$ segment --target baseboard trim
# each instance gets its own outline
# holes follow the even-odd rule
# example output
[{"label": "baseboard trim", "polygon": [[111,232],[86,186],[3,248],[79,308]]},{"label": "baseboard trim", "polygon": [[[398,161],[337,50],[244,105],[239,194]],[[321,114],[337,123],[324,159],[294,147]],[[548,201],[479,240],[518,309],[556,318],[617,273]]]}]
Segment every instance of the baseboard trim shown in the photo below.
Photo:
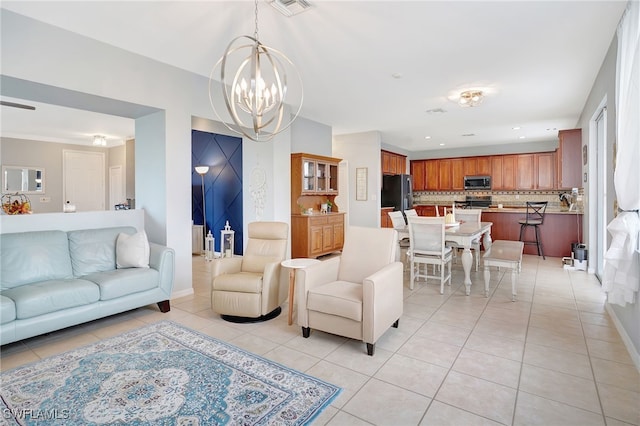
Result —
[{"label": "baseboard trim", "polygon": [[632,340],[631,340],[619,319],[609,303],[605,303],[605,309],[609,314],[613,321],[615,326],[621,337],[625,346],[627,349],[637,370],[640,372],[640,355],[633,344]]},{"label": "baseboard trim", "polygon": [[171,300],[187,296],[194,294],[194,292],[193,288],[189,288],[184,290],[176,292],[172,292],[171,296]]}]

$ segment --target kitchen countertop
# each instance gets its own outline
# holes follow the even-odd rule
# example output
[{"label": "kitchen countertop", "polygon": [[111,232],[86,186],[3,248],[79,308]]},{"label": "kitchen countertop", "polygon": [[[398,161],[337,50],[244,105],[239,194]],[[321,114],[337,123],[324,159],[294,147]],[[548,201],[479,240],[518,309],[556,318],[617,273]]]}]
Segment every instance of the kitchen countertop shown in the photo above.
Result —
[{"label": "kitchen countertop", "polygon": [[[487,208],[482,208],[483,212],[500,213],[517,213],[526,214],[526,206],[506,206],[502,208],[498,208],[497,205],[493,205]],[[568,208],[547,207],[546,212],[548,214],[571,214],[569,215],[583,214],[583,211],[569,211]],[[413,206],[433,206],[436,204],[416,204]],[[451,207],[449,204],[437,204],[440,206]]]}]

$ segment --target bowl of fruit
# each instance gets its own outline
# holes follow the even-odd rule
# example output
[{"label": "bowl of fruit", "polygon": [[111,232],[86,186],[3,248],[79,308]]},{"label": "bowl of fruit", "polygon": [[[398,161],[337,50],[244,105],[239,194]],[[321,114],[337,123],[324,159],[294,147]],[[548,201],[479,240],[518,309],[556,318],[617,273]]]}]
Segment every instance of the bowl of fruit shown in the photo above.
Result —
[{"label": "bowl of fruit", "polygon": [[31,204],[28,197],[23,194],[16,193],[14,194],[3,194],[1,200],[2,204],[2,208],[5,213],[9,215],[26,214],[31,214]]}]

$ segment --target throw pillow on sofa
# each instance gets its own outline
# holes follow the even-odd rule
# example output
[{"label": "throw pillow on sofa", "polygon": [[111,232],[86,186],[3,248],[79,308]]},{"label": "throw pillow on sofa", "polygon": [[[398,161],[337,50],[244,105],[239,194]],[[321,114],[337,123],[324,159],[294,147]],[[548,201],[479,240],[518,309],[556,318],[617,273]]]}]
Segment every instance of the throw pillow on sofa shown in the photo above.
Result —
[{"label": "throw pillow on sofa", "polygon": [[150,249],[148,240],[145,231],[141,231],[131,235],[124,233],[119,233],[116,243],[116,265],[118,269],[127,268],[149,268],[149,263]]}]

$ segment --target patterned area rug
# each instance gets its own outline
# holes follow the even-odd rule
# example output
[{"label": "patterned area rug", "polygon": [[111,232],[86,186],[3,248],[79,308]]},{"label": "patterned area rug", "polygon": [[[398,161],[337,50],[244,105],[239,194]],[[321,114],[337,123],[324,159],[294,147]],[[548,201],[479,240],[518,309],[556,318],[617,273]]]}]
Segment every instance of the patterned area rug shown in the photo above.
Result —
[{"label": "patterned area rug", "polygon": [[112,338],[3,373],[1,379],[2,414],[0,424],[27,424],[102,425],[106,424],[153,425],[297,425],[310,423],[340,392],[340,388],[168,321],[163,321]]}]

